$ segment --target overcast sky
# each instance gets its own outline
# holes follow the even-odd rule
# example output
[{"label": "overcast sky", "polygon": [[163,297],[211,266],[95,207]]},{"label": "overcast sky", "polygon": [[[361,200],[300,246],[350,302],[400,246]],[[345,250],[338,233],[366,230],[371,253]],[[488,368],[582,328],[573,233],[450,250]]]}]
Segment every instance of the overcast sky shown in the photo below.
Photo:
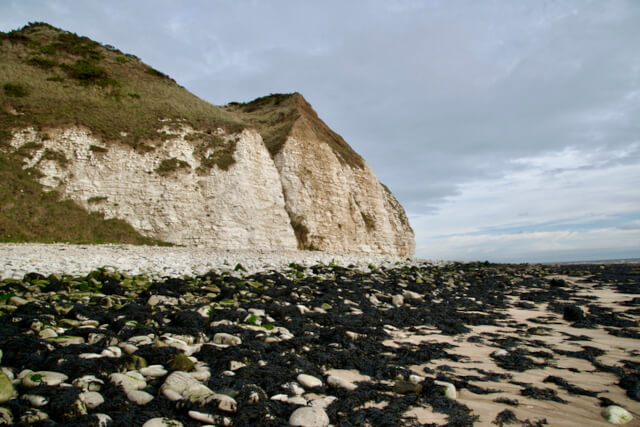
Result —
[{"label": "overcast sky", "polygon": [[345,138],[404,205],[416,234],[417,254],[421,258],[531,262],[640,257],[640,1],[544,1],[507,0],[377,1],[177,1],[1,0],[0,5],[0,31],[19,28],[30,21],[42,21],[132,53],[205,100],[217,104],[249,100],[271,93],[298,91],[303,94],[326,123]]}]

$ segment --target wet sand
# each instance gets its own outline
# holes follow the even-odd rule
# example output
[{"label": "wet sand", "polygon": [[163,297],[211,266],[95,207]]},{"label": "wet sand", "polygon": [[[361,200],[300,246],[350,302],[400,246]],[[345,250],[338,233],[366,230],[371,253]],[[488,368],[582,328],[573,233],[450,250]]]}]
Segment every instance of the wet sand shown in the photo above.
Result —
[{"label": "wet sand", "polygon": [[[551,426],[603,426],[612,425],[601,417],[601,397],[607,398],[630,411],[634,418],[628,426],[640,426],[640,403],[628,397],[623,389],[618,386],[618,377],[611,373],[599,371],[591,362],[579,358],[554,354],[551,361],[532,356],[533,361],[547,366],[518,372],[501,368],[490,355],[503,347],[485,338],[509,338],[518,343],[517,348],[532,352],[561,350],[569,352],[580,352],[585,344],[604,351],[597,359],[600,363],[622,368],[625,360],[640,363],[640,342],[636,339],[611,336],[601,325],[593,329],[573,327],[564,320],[563,316],[549,311],[545,302],[528,309],[511,307],[504,311],[506,318],[497,322],[499,326],[471,326],[471,332],[453,337],[442,334],[436,327],[422,327],[419,334],[403,330],[394,333],[393,339],[384,342],[387,346],[396,347],[406,344],[445,343],[455,346],[450,352],[463,357],[459,362],[433,360],[428,363],[409,367],[418,375],[424,375],[425,368],[438,372],[444,369],[448,380],[476,376],[480,372],[489,372],[504,376],[509,379],[501,381],[468,381],[472,385],[495,390],[492,394],[477,394],[464,388],[459,391],[457,400],[470,408],[479,418],[473,425],[497,425],[493,422],[506,405],[494,400],[501,398],[518,401],[518,405],[509,407],[519,420],[532,422],[544,420]],[[564,275],[553,275],[546,278],[565,280],[577,297],[590,297],[592,303],[622,314],[627,308],[621,302],[631,300],[638,295],[617,292],[612,286],[598,286],[584,278]],[[554,391],[565,403],[530,398],[522,395],[522,386],[513,383],[524,383]],[[445,425],[447,419],[437,415],[428,407],[418,407],[406,412],[407,416],[416,418],[419,423]],[[544,380],[550,376],[562,378],[574,386],[597,393],[598,398],[573,394],[557,385]],[[515,306],[521,299],[511,298],[511,305]],[[466,341],[470,337],[479,337],[473,342]],[[640,316],[628,316],[637,322]],[[571,299],[562,302],[571,303]]]}]

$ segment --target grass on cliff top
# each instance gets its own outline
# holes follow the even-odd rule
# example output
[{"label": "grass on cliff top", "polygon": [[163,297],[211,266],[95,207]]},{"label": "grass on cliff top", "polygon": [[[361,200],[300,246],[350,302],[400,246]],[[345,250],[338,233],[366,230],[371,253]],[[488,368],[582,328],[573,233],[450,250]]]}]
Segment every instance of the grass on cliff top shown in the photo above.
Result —
[{"label": "grass on cliff top", "polygon": [[61,201],[55,191],[45,192],[35,178],[35,171],[23,169],[19,158],[0,152],[0,232],[0,242],[40,242],[44,243],[61,242],[88,244],[113,243],[122,243],[156,245],[169,245],[164,242],[142,236],[124,221],[113,219],[105,220],[101,214],[89,213],[74,202],[69,200]]},{"label": "grass on cliff top", "polygon": [[[165,124],[187,124],[201,131],[214,130],[220,127],[232,132],[241,130],[245,126],[223,109],[212,105],[191,94],[166,75],[146,65],[133,55],[124,54],[116,49],[42,23],[34,23],[15,31],[0,34],[0,141],[6,141],[12,129],[34,126],[37,130],[70,125],[82,125],[107,141],[121,141],[136,148],[147,149],[151,141],[161,139],[157,130]],[[166,123],[159,120],[170,119]]]},{"label": "grass on cliff top", "polygon": [[226,106],[227,111],[235,113],[237,118],[255,127],[261,135],[272,156],[276,155],[283,147],[289,135],[300,134],[306,138],[316,139],[329,145],[341,162],[355,168],[361,168],[365,165],[363,160],[346,142],[342,137],[333,131],[321,120],[308,102],[298,93],[290,94],[274,94],[256,99],[247,103],[231,103]]}]

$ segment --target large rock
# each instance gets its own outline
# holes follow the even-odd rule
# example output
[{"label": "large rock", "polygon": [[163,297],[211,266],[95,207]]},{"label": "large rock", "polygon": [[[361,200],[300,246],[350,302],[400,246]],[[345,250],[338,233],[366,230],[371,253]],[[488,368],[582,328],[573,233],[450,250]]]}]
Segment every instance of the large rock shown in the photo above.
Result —
[{"label": "large rock", "polygon": [[322,408],[318,407],[303,407],[295,410],[291,415],[289,421],[289,426],[314,427],[325,427],[329,425],[330,421],[328,416]]}]

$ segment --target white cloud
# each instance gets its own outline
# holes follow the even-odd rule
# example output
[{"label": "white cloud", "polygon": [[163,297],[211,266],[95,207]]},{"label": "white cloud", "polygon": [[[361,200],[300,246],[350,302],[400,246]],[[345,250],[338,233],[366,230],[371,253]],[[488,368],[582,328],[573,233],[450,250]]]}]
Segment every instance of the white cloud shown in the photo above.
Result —
[{"label": "white cloud", "polygon": [[586,257],[588,251],[598,249],[612,253],[624,252],[640,256],[640,231],[632,225],[637,223],[631,220],[627,227],[604,225],[640,215],[640,159],[636,158],[640,148],[640,143],[621,150],[606,151],[602,149],[583,150],[573,148],[515,160],[511,163],[516,167],[499,178],[473,181],[460,185],[458,195],[446,199],[438,211],[430,215],[410,215],[418,243],[417,256],[428,258],[483,259],[521,261],[547,260],[553,256],[570,256],[571,251]]}]

